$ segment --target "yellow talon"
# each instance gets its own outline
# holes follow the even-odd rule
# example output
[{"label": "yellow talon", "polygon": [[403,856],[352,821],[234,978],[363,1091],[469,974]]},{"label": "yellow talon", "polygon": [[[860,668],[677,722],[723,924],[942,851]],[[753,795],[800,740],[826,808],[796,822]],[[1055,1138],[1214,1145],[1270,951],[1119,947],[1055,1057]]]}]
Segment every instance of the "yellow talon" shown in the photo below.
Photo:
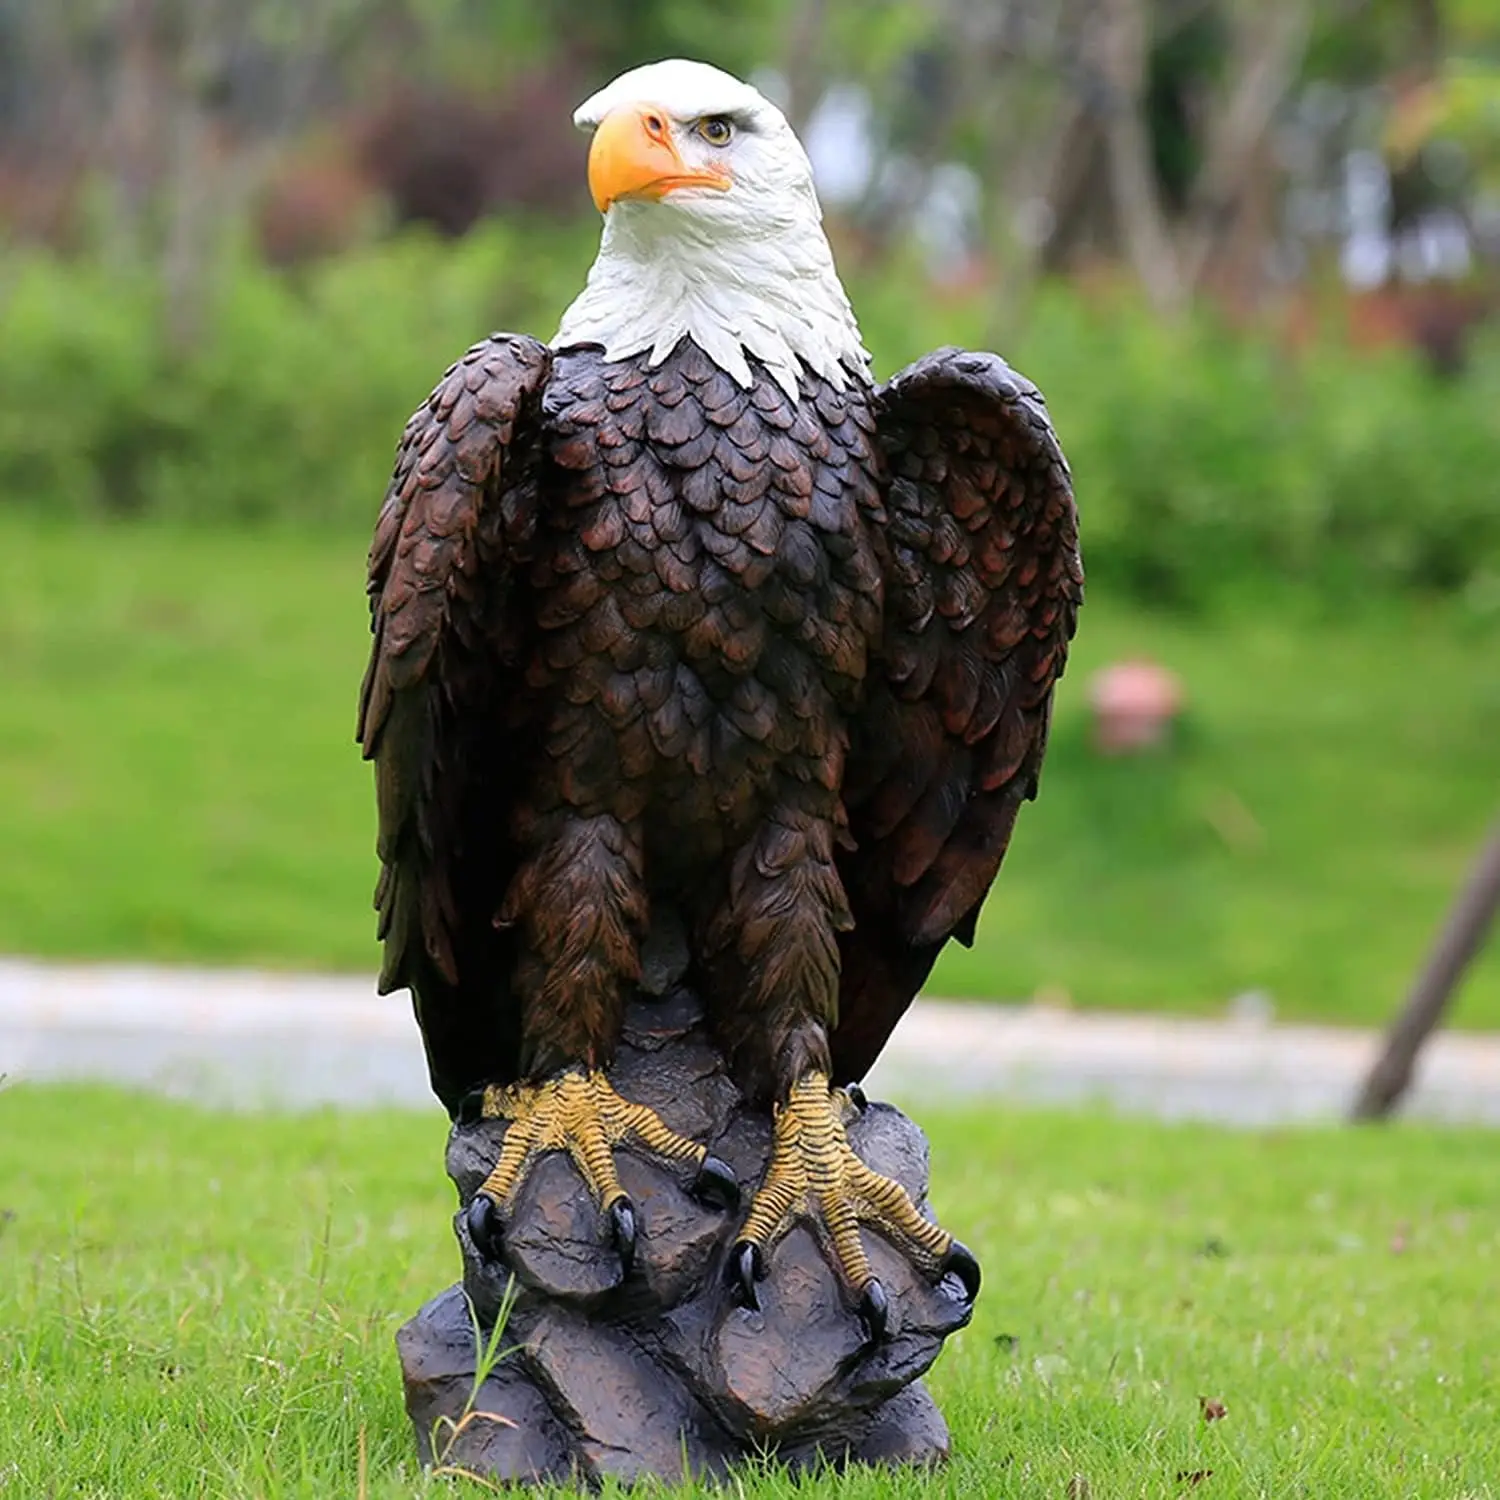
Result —
[{"label": "yellow talon", "polygon": [[812,1071],[796,1082],[785,1103],[776,1107],[771,1158],[762,1186],[755,1196],[731,1262],[747,1305],[758,1306],[753,1283],[764,1274],[766,1252],[799,1217],[822,1225],[839,1274],[859,1302],[874,1339],[884,1333],[885,1295],[875,1278],[860,1236],[861,1223],[876,1228],[933,1278],[950,1269],[958,1273],[971,1300],[978,1286],[978,1262],[947,1232],[923,1217],[901,1184],[873,1171],[855,1154],[847,1139],[845,1121],[855,1107],[844,1091],[832,1089],[827,1075]]},{"label": "yellow talon", "polygon": [[630,1141],[669,1161],[691,1161],[701,1169],[707,1159],[706,1147],[672,1131],[651,1108],[622,1099],[601,1071],[569,1070],[540,1084],[491,1085],[485,1091],[480,1117],[510,1121],[498,1162],[478,1191],[502,1208],[508,1207],[535,1158],[548,1151],[566,1150],[603,1211],[627,1196],[615,1169],[613,1149]]},{"label": "yellow talon", "polygon": [[691,1191],[713,1206],[726,1210],[738,1206],[739,1186],[731,1170],[699,1144],[671,1130],[651,1108],[622,1099],[601,1071],[570,1069],[540,1084],[493,1085],[484,1090],[480,1118],[509,1121],[497,1163],[464,1211],[470,1239],[483,1258],[493,1260],[499,1257],[501,1236],[500,1213],[509,1207],[536,1158],[549,1151],[567,1151],[607,1220],[620,1259],[622,1280],[630,1275],[638,1239],[635,1209],[618,1176],[614,1158],[615,1148],[632,1143],[670,1162],[692,1162],[697,1169]]}]

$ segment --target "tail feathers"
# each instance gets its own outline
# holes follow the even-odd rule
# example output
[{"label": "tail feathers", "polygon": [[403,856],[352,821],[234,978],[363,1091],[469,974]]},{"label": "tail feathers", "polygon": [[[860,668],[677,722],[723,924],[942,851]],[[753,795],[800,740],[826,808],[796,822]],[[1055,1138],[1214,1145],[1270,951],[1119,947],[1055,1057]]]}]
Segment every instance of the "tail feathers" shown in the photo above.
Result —
[{"label": "tail feathers", "polygon": [[420,904],[407,896],[404,877],[388,868],[376,893],[385,952],[376,987],[382,995],[408,988],[424,1043],[433,1090],[452,1116],[468,1094],[490,1082],[512,1082],[517,1073],[520,1043],[518,1010],[510,991],[511,945],[507,933],[486,933],[479,952],[463,954],[460,965],[451,952],[434,956],[424,939]]},{"label": "tail feathers", "polygon": [[944,942],[913,944],[904,940],[891,924],[883,930],[874,922],[862,925],[842,941],[842,964],[837,1025],[829,1041],[836,1082],[859,1081],[879,1056],[894,1029],[926,981]]}]

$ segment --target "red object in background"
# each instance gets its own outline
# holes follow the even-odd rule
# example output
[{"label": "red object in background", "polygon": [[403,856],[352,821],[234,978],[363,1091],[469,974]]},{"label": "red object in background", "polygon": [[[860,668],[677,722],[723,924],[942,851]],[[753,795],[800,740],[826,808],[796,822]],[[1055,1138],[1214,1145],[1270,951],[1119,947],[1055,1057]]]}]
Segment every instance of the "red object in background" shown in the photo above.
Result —
[{"label": "red object in background", "polygon": [[1180,680],[1171,672],[1153,661],[1140,659],[1123,661],[1104,668],[1094,676],[1089,685],[1089,699],[1094,718],[1094,742],[1101,753],[1114,755],[1133,753],[1156,747],[1166,742],[1172,724],[1182,709],[1183,696]]}]

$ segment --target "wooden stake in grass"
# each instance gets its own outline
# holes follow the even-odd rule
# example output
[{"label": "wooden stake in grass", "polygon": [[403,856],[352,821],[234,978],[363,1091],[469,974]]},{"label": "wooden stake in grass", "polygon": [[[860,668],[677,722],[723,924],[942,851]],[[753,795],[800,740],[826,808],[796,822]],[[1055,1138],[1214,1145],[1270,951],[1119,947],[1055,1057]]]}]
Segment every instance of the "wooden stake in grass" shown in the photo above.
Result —
[{"label": "wooden stake in grass", "polygon": [[1351,1113],[1355,1120],[1381,1119],[1389,1115],[1411,1082],[1417,1055],[1426,1039],[1440,1021],[1464,971],[1481,946],[1500,903],[1500,823],[1496,825],[1423,968],[1405,1006],[1389,1030],[1383,1052],[1367,1077]]}]

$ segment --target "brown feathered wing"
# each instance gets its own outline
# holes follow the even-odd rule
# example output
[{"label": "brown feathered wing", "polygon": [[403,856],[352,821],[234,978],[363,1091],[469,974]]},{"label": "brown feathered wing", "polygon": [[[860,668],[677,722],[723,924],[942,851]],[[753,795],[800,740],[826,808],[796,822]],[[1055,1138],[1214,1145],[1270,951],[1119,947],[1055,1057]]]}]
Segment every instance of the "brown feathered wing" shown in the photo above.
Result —
[{"label": "brown feathered wing", "polygon": [[513,1074],[519,1043],[519,1018],[509,998],[513,938],[493,921],[512,873],[508,791],[517,781],[511,762],[525,741],[520,684],[530,640],[529,613],[519,602],[536,525],[541,449],[535,433],[539,398],[551,364],[550,351],[533,339],[498,334],[474,346],[448,371],[405,429],[368,560],[373,647],[361,694],[358,739],[376,768],[381,873],[375,899],[385,948],[381,992],[409,985],[414,992],[434,1089],[450,1110],[476,1085]]},{"label": "brown feathered wing", "polygon": [[854,846],[839,861],[856,924],[843,938],[840,1010],[832,1045],[837,1079],[859,1079],[872,1064],[950,937],[971,942],[980,905],[1000,867],[1020,803],[1034,796],[1045,747],[1054,682],[1062,672],[1083,590],[1071,480],[1039,391],[996,356],[943,348],[896,375],[875,397],[879,440],[888,467],[884,638],[852,740],[845,794]]}]

